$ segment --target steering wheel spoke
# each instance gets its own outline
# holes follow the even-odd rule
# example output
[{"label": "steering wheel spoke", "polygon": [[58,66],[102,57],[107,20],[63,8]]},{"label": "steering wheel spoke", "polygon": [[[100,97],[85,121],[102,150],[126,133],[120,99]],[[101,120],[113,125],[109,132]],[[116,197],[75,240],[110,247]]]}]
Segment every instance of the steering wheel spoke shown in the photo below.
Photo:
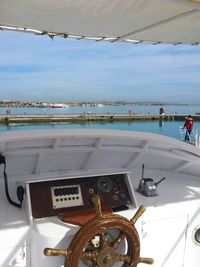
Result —
[{"label": "steering wheel spoke", "polygon": [[118,237],[112,242],[111,246],[115,249],[117,249],[122,240],[126,239],[125,238],[125,234],[122,232],[120,232]]},{"label": "steering wheel spoke", "polygon": [[70,255],[71,251],[69,250],[54,249],[50,248],[45,248],[44,251],[44,255],[47,256],[61,256],[66,257]]},{"label": "steering wheel spoke", "polygon": [[82,252],[82,253],[80,257],[82,260],[93,260],[91,261],[96,262],[98,255],[98,251],[91,252],[86,251]]},{"label": "steering wheel spoke", "polygon": [[119,261],[122,261],[128,264],[132,263],[131,262],[131,256],[127,255],[119,255]]},{"label": "steering wheel spoke", "polygon": [[146,258],[140,257],[140,263],[151,264],[155,263],[153,262],[155,261],[151,258]]},{"label": "steering wheel spoke", "polygon": [[100,241],[100,248],[103,249],[106,247],[110,246],[109,245],[107,241],[107,239],[106,235],[105,230],[99,233]]}]

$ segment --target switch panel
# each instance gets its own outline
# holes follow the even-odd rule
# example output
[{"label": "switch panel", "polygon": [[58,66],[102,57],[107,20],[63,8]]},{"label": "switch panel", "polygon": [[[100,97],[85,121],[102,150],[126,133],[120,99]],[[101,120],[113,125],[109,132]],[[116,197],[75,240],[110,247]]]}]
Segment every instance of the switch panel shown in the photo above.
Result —
[{"label": "switch panel", "polygon": [[81,189],[80,185],[70,185],[66,186],[62,185],[64,186],[57,186],[51,187],[51,192],[53,209],[56,209],[70,207],[79,206],[83,205],[83,201],[82,196]]}]

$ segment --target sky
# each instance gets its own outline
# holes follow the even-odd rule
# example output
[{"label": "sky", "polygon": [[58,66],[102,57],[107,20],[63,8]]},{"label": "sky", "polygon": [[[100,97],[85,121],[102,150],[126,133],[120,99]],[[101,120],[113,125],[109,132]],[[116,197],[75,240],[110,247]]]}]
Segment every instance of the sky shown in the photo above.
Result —
[{"label": "sky", "polygon": [[46,36],[37,36],[32,34],[6,31],[0,31],[0,99],[58,102],[63,101],[116,101],[120,100],[129,101],[157,101],[175,103],[200,104],[200,46],[181,45],[177,46],[171,45],[132,44],[123,42],[115,43],[80,40],[64,39],[56,36],[53,40]]}]

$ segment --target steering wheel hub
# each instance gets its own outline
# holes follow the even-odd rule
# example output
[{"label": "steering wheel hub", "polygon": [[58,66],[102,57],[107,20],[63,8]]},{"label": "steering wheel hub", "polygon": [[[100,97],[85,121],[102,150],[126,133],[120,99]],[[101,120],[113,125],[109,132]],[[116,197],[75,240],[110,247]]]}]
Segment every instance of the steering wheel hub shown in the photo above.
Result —
[{"label": "steering wheel hub", "polygon": [[111,267],[114,263],[118,261],[118,254],[115,249],[114,249],[111,247],[107,247],[105,248],[101,251],[100,252],[97,258],[97,264],[98,266],[107,267]]}]

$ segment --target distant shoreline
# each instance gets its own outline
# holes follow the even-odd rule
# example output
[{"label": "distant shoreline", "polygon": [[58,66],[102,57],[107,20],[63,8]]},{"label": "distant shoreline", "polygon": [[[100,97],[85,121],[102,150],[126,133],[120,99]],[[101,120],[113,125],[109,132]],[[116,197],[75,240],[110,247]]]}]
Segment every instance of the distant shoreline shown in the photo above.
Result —
[{"label": "distant shoreline", "polygon": [[158,106],[162,107],[167,106],[190,106],[190,104],[182,103],[176,103],[152,102],[132,101],[134,102],[118,101],[113,101],[115,102],[109,101],[96,101],[92,102],[88,101],[77,101],[57,102],[41,102],[21,101],[7,101],[1,100],[0,103],[0,107],[3,108],[52,108],[52,109],[56,108],[77,107],[94,107],[115,106]]}]

